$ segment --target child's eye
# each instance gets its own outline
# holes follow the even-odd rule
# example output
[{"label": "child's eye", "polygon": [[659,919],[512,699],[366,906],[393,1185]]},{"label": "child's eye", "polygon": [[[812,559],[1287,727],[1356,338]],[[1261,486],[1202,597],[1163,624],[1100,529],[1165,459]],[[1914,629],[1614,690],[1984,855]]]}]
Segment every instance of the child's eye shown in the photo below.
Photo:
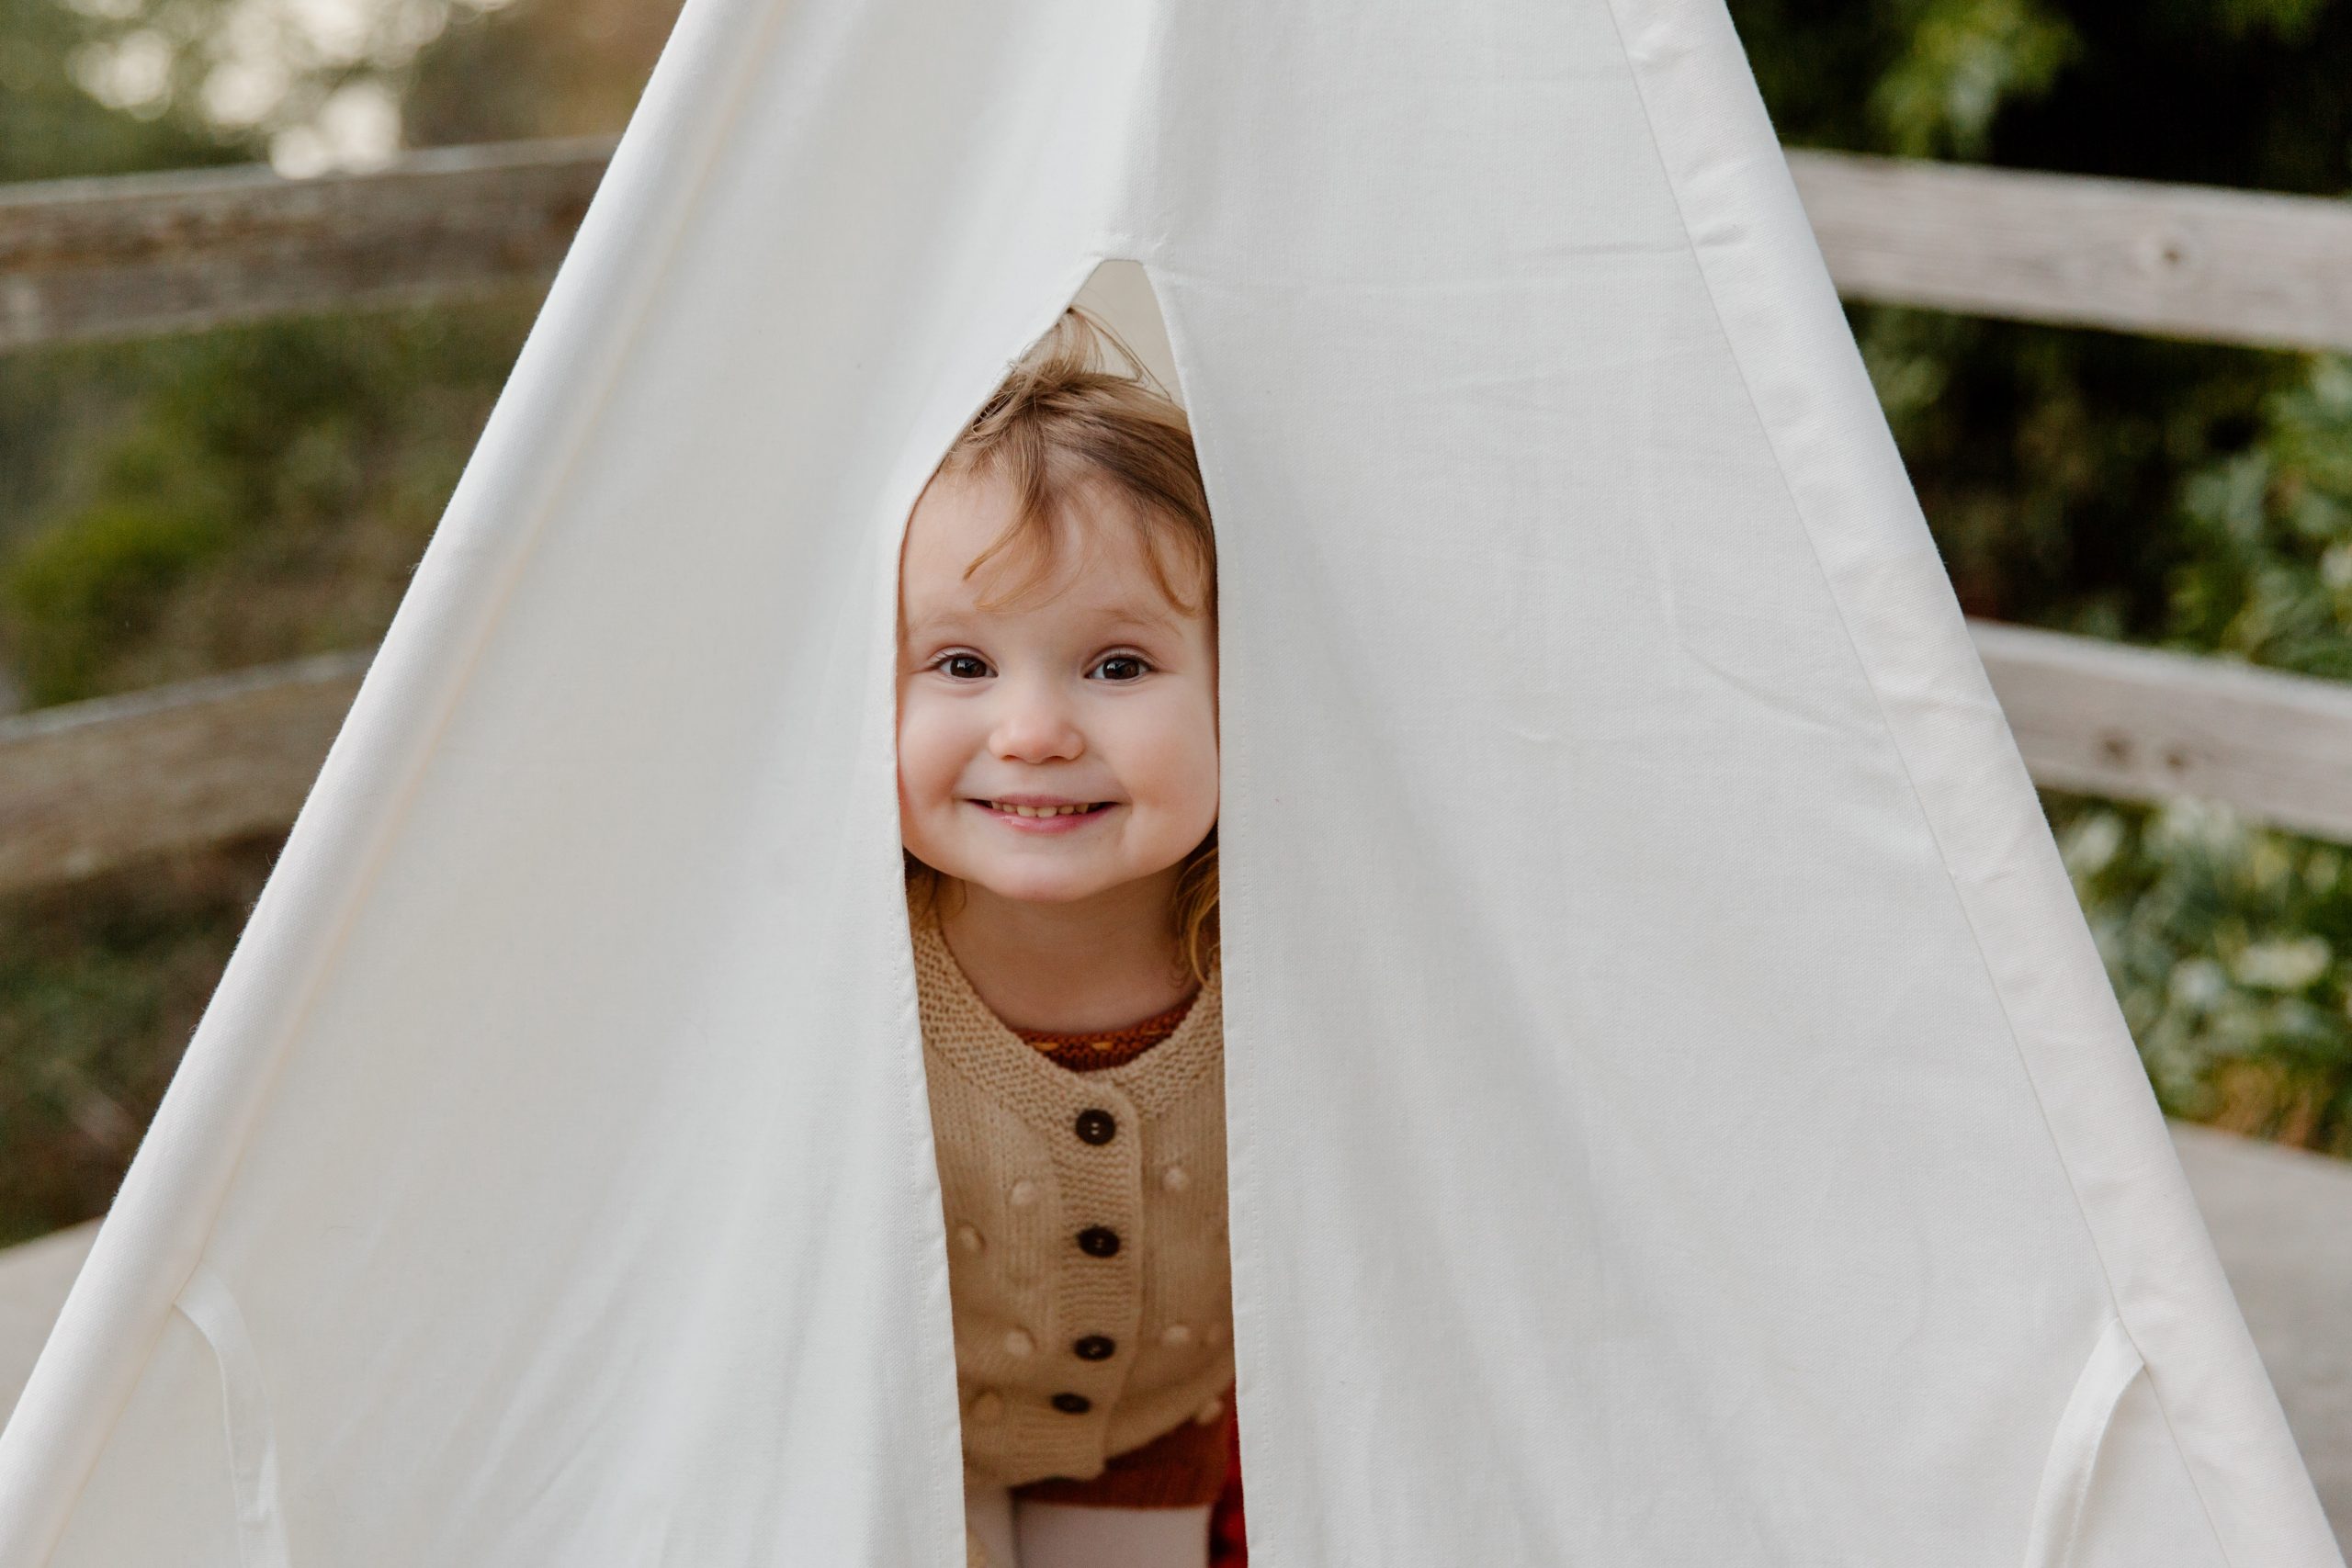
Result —
[{"label": "child's eye", "polygon": [[951,652],[941,656],[933,661],[931,668],[957,680],[970,680],[983,678],[989,672],[986,662],[978,656],[966,652]]},{"label": "child's eye", "polygon": [[1114,682],[1126,682],[1138,679],[1151,668],[1145,660],[1134,655],[1112,655],[1100,661],[1094,670],[1105,679]]}]

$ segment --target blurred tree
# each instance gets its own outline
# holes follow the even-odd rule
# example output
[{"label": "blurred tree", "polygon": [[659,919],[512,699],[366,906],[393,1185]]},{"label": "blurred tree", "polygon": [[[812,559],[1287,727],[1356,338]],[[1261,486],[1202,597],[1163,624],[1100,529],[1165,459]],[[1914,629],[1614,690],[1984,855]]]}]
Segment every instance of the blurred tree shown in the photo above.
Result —
[{"label": "blurred tree", "polygon": [[[122,101],[105,103],[82,81],[117,26],[96,3],[75,7],[54,0],[0,0],[0,182],[85,176],[249,161],[258,153],[252,140],[208,124],[170,96],[168,62],[152,50],[135,50],[111,81]],[[0,549],[74,488],[93,452],[136,396],[135,353],[0,357]],[[19,690],[11,671],[0,663],[0,713],[13,705]],[[0,613],[0,660],[11,641]]]},{"label": "blurred tree", "polygon": [[2340,1156],[2352,1153],[2352,899],[2344,848],[2252,827],[2228,807],[2188,799],[2149,807],[2052,795],[2048,801],[2059,843],[2159,1100],[2171,1113]]},{"label": "blurred tree", "polygon": [[[32,703],[63,702],[374,641],[385,629],[518,348],[535,302],[527,297],[456,308],[265,323],[142,347],[140,383],[104,438],[86,448],[72,498],[47,509],[0,557],[0,633]],[[74,355],[79,360],[119,361],[120,349]]]},{"label": "blurred tree", "polygon": [[[2047,802],[2078,890],[2158,1092],[2170,1110],[2241,1130],[2352,1156],[2352,887],[2344,848],[2256,827],[2220,805],[2189,801],[2152,809],[2052,795]],[[2263,401],[2251,441],[2202,465],[2182,485],[2185,555],[2171,578],[2167,640],[2177,647],[2327,677],[2352,678],[2352,360],[2320,355]]]},{"label": "blurred tree", "polygon": [[168,91],[169,60],[153,48],[133,48],[117,73],[127,96],[119,105],[100,102],[77,77],[77,63],[86,70],[115,29],[97,11],[74,8],[56,0],[0,0],[0,182],[92,175],[245,161],[255,155],[250,141],[209,124],[172,101]]},{"label": "blurred tree", "polygon": [[[20,701],[59,703],[334,647],[364,644],[379,635],[527,326],[527,300],[458,309],[301,320],[187,338],[0,357],[0,650]],[[6,100],[19,177],[271,156],[301,168],[374,155],[351,105],[392,104],[387,152],[406,118],[412,141],[443,141],[618,130],[664,39],[673,6],[604,0],[379,0],[348,8],[266,0],[2,0],[26,25],[6,34],[8,80],[29,85]]]},{"label": "blurred tree", "polygon": [[2182,490],[2188,555],[2172,577],[2168,640],[2188,649],[2220,651],[2249,661],[2335,679],[2352,679],[2352,359],[2324,355],[2309,362],[2302,378],[2268,396],[2255,442],[2192,474]]},{"label": "blurred tree", "polygon": [[426,146],[616,131],[626,122],[674,20],[679,0],[516,0],[503,8],[463,16],[418,56],[403,101],[407,137],[411,145]]},{"label": "blurred tree", "polygon": [[0,899],[0,1247],[96,1215],[108,1203],[255,899],[280,840],[274,837],[154,862],[93,882]]}]

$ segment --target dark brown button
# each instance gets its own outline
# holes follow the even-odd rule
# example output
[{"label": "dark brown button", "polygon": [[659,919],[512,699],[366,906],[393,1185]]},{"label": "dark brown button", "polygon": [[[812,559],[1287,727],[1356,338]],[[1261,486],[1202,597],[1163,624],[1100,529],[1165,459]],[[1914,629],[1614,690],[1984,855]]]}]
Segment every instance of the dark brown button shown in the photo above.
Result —
[{"label": "dark brown button", "polygon": [[1075,1238],[1081,1251],[1093,1258],[1105,1258],[1114,1256],[1120,1249],[1123,1241],[1115,1231],[1107,1227],[1097,1225],[1081,1230]]},{"label": "dark brown button", "polygon": [[1106,1145],[1114,1139],[1117,1131],[1115,1119],[1109,1111],[1097,1108],[1089,1108],[1079,1112],[1075,1120],[1075,1134],[1080,1141],[1091,1145]]},{"label": "dark brown button", "polygon": [[1075,1393],[1065,1392],[1053,1394],[1050,1402],[1056,1410],[1071,1415],[1083,1415],[1091,1409],[1091,1401],[1085,1396]]},{"label": "dark brown button", "polygon": [[1100,1335],[1089,1335],[1077,1339],[1072,1346],[1073,1353],[1080,1359],[1090,1361],[1098,1361],[1109,1359],[1115,1353],[1115,1342],[1110,1337]]}]

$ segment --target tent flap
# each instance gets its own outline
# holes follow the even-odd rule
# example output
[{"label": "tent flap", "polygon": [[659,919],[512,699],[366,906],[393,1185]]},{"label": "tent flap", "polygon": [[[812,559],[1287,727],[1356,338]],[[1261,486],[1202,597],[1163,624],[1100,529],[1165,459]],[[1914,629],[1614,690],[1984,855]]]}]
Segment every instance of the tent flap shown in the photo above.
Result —
[{"label": "tent flap", "polygon": [[1105,258],[1137,263],[1113,311],[1158,310],[1219,528],[1223,927],[1237,1344],[1253,1553],[1269,1568],[1444,1562],[2321,1568],[2339,1561],[2168,1145],[2113,996],[1864,374],[1725,14],[1714,0],[1308,0],[1284,6],[1145,0],[692,0],[0,1449],[0,1563],[954,1564],[964,1550],[945,1261],[900,892],[891,739],[896,548],[909,507],[957,428]]}]

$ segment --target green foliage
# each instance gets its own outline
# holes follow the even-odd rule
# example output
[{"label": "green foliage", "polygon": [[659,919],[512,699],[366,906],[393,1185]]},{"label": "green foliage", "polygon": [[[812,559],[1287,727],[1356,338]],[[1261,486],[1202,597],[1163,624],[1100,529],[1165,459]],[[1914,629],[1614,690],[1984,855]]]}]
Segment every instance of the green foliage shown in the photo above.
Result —
[{"label": "green foliage", "polygon": [[109,30],[107,23],[85,10],[52,0],[0,0],[0,181],[34,180],[244,161],[255,155],[252,142],[160,101],[130,112],[102,105],[74,80],[74,62]]},{"label": "green foliage", "polygon": [[17,637],[17,658],[28,698],[37,705],[70,701],[89,692],[110,652],[124,634],[152,626],[156,608],[189,569],[220,549],[230,536],[223,520],[201,505],[175,505],[161,498],[149,503],[128,500],[99,502],[64,526],[42,535],[19,551],[0,581]]},{"label": "green foliage", "polygon": [[681,0],[515,0],[495,8],[463,13],[419,53],[405,81],[403,109],[410,142],[418,146],[610,132],[625,123],[674,18]]},{"label": "green foliage", "polygon": [[2304,376],[2267,399],[2258,439],[2191,476],[2181,491],[2190,554],[2174,574],[2169,639],[2181,646],[2228,652],[2264,665],[2339,679],[2352,679],[2352,360],[2324,355],[2310,361]]},{"label": "green foliage", "polygon": [[0,1247],[86,1218],[103,1211],[161,1095],[267,872],[276,839],[148,864],[104,881],[0,900]]},{"label": "green foliage", "polygon": [[2048,94],[2085,44],[2068,6],[2052,0],[1733,0],[1732,10],[1765,96],[1785,137],[1797,141],[1894,154],[1975,159],[1985,155],[1996,119],[2019,101]]},{"label": "green foliage", "polygon": [[2310,36],[2328,6],[2330,0],[2219,0],[2214,8],[2214,19],[2221,31],[2234,39],[2266,31],[2286,43],[2299,42]]},{"label": "green foliage", "polygon": [[[18,542],[0,554],[0,637],[32,702],[65,702],[297,655],[364,644],[380,636],[522,340],[528,305],[510,301],[462,310],[300,321],[221,332],[151,348],[124,427],[91,445],[75,493],[37,521],[19,524]],[[14,367],[0,361],[0,388]]]},{"label": "green foliage", "polygon": [[[2226,807],[2196,801],[2127,807],[2052,795],[2049,807],[2077,889],[2159,1096],[2175,1113],[2352,1156],[2352,887],[2345,848],[2251,825]],[[2352,363],[2323,355],[2264,400],[2254,439],[2187,477],[2178,511],[2190,547],[2173,575],[2167,643],[2316,675],[2352,678]]]},{"label": "green foliage", "polygon": [[2080,37],[2066,20],[2035,0],[1928,0],[1910,25],[1905,47],[1877,80],[1869,105],[1891,151],[1908,156],[1980,157],[1985,150],[1994,117],[2008,99],[2045,93],[2080,46]]},{"label": "green foliage", "polygon": [[2195,800],[2132,807],[2053,795],[2048,804],[2065,859],[2159,1099],[2172,1113],[2344,1156],[2352,1156],[2352,887],[2345,848],[2252,827],[2227,807]]},{"label": "green foliage", "polygon": [[[1732,8],[1780,132],[1792,143],[1880,153],[1932,151],[2017,167],[2330,195],[2352,189],[2352,0],[2163,0],[2124,8],[2075,0],[1732,0]],[[2171,636],[2171,577],[2201,546],[2177,504],[2183,477],[2250,443],[2264,397],[2303,375],[2296,358],[2123,334],[2066,331],[1882,307],[1855,307],[1849,313],[1965,606],[1975,615],[2154,642]]]}]

